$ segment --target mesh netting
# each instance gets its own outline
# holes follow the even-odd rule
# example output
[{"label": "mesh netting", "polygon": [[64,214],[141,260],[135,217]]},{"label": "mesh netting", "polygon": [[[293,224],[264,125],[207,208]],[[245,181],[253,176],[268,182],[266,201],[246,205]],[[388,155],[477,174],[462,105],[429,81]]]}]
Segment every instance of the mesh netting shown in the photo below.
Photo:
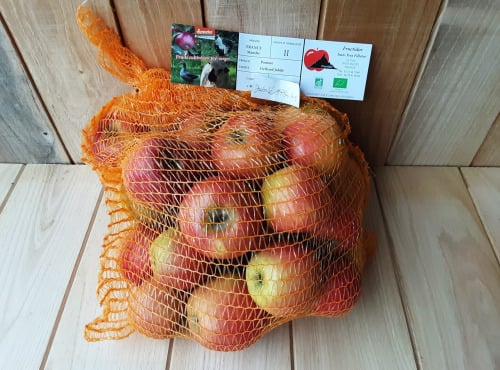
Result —
[{"label": "mesh netting", "polygon": [[85,327],[85,338],[90,341],[123,338],[136,331],[153,338],[188,337],[213,350],[234,351],[247,347],[274,328],[293,319],[306,316],[342,316],[354,306],[361,292],[361,275],[367,259],[373,254],[376,244],[374,235],[363,229],[361,223],[369,191],[368,166],[361,151],[350,142],[348,117],[323,100],[301,97],[301,109],[251,98],[248,93],[170,83],[170,71],[159,69],[148,69],[138,57],[121,45],[119,37],[87,8],[80,7],[76,16],[82,31],[99,50],[99,60],[104,69],[133,86],[132,92],[112,99],[91,120],[82,132],[83,160],[95,170],[105,187],[105,197],[110,219],[108,231],[104,239],[97,291],[103,314]]}]

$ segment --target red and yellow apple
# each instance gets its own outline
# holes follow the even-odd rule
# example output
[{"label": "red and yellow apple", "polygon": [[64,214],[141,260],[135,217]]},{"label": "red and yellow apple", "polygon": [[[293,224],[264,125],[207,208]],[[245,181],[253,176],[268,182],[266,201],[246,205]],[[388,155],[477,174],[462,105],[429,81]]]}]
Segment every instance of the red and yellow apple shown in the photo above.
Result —
[{"label": "red and yellow apple", "polygon": [[343,136],[343,129],[331,115],[319,115],[315,114],[304,117],[290,123],[286,127],[283,132],[287,156],[292,163],[304,166],[312,166],[321,174],[327,176],[333,175],[338,169],[342,160],[345,148],[345,140]]},{"label": "red and yellow apple", "polygon": [[313,307],[313,314],[320,316],[341,316],[348,312],[356,303],[361,293],[361,274],[355,261],[349,256],[345,256],[332,262],[329,276],[318,298]]},{"label": "red and yellow apple", "polygon": [[228,177],[253,179],[263,177],[272,172],[284,160],[283,153],[282,139],[271,120],[255,113],[245,114],[231,117],[215,132],[212,147],[212,155],[214,163],[214,167],[224,176]]},{"label": "red and yellow apple", "polygon": [[277,242],[254,254],[246,268],[246,280],[249,293],[257,305],[272,315],[279,317],[306,314],[309,310],[319,292],[321,275],[320,261],[316,259],[314,251],[309,251],[300,243]]},{"label": "red and yellow apple", "polygon": [[149,254],[150,245],[157,236],[157,232],[141,224],[138,225],[138,226],[124,233],[119,260],[120,271],[127,281],[135,285],[141,285],[143,281],[148,279],[152,276],[152,272]]},{"label": "red and yellow apple", "polygon": [[290,232],[294,233],[301,232],[312,233],[322,236],[326,234],[333,216],[332,197],[328,186],[314,169],[298,165],[290,165],[273,173],[265,178],[261,190],[261,195],[264,208],[265,219],[275,232]]},{"label": "red and yellow apple", "polygon": [[128,296],[128,316],[136,330],[140,333],[149,337],[161,339],[175,336],[178,332],[180,319],[184,308],[184,303],[177,296],[176,292],[160,284],[157,280],[144,281],[141,286],[130,288]]},{"label": "red and yellow apple", "polygon": [[263,232],[263,220],[262,209],[258,199],[254,192],[244,181],[234,180],[218,177],[211,177],[194,184],[190,191],[185,195],[178,214],[178,222],[179,228],[187,242],[196,248],[207,257],[217,259],[229,259],[238,257],[249,251],[261,248],[261,236]]},{"label": "red and yellow apple", "polygon": [[210,265],[209,261],[194,248],[183,241],[182,234],[175,228],[168,228],[157,237],[152,243],[149,251],[153,274],[153,278],[169,287],[181,290],[188,290],[201,283],[206,279]]},{"label": "red and yellow apple", "polygon": [[182,141],[165,138],[150,138],[142,140],[135,149],[122,161],[122,172],[123,186],[131,200],[140,203],[150,209],[168,212],[172,212],[180,203],[184,194],[188,191],[192,183],[202,179],[208,175],[211,169],[209,161],[205,152],[195,150]]},{"label": "red and yellow apple", "polygon": [[195,289],[189,298],[186,306],[188,333],[190,337],[207,348],[218,351],[237,351],[248,347],[263,335],[268,323],[269,315],[255,304],[248,292],[245,279],[235,274],[226,274],[215,278],[206,284]]}]

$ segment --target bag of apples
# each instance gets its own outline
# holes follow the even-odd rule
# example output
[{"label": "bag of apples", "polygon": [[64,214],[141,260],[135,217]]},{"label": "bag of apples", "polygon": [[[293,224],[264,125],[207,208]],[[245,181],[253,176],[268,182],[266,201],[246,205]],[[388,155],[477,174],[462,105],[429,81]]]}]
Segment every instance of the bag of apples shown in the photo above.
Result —
[{"label": "bag of apples", "polygon": [[120,79],[133,85],[133,92],[112,99],[92,118],[82,133],[83,160],[95,170],[105,187],[105,197],[110,219],[108,232],[104,240],[97,292],[103,314],[85,327],[85,338],[90,341],[123,338],[136,331],[152,338],[187,337],[215,351],[234,351],[246,348],[274,328],[293,319],[310,315],[335,317],[345,314],[354,306],[360,294],[363,268],[376,246],[375,236],[362,228],[362,218],[369,191],[368,166],[361,151],[350,142],[348,118],[323,100],[303,97],[299,108],[253,99],[246,93],[220,89],[171,84],[169,71],[161,69],[148,69],[140,59],[120,44],[120,38],[87,8],[80,6],[77,15],[80,27],[89,40],[99,47],[101,65]]}]

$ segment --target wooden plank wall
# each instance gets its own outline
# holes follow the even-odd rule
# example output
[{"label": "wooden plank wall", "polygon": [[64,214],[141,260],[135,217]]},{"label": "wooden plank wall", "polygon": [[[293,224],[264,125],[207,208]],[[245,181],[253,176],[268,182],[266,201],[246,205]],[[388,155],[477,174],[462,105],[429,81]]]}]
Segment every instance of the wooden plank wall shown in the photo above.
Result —
[{"label": "wooden plank wall", "polygon": [[[379,0],[261,0],[257,2],[238,0],[119,1],[105,0],[89,0],[88,4],[111,26],[120,31],[125,44],[145,60],[149,67],[168,67],[170,56],[168,44],[169,26],[172,22],[196,24],[253,33],[374,43],[365,101],[331,101],[334,105],[349,114],[352,125],[352,139],[361,146],[371,164],[448,165],[500,166],[498,113],[500,109],[500,64],[494,62],[500,58],[500,3],[496,0]],[[130,89],[97,66],[95,48],[84,39],[75,22],[75,11],[81,0],[40,0],[36,2],[0,0],[0,126],[0,162],[35,163],[75,163],[80,161],[80,130],[108,99]]]}]

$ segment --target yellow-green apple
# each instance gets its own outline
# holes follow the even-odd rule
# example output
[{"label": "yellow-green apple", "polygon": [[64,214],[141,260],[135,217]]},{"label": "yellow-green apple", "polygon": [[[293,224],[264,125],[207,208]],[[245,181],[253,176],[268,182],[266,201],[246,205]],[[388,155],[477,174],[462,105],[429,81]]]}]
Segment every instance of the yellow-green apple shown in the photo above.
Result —
[{"label": "yellow-green apple", "polygon": [[186,306],[188,334],[191,338],[209,349],[219,351],[237,351],[248,347],[263,335],[269,322],[269,315],[255,304],[248,292],[245,279],[237,274],[226,274],[215,278],[206,284],[195,289],[189,298]]},{"label": "yellow-green apple", "polygon": [[254,113],[235,116],[230,118],[218,129],[214,135],[212,147],[212,156],[215,168],[223,175],[229,177],[254,179],[263,177],[272,172],[284,160],[283,153],[282,138],[275,128],[274,124],[267,118]]},{"label": "yellow-green apple", "polygon": [[175,336],[179,330],[179,323],[185,304],[177,296],[175,290],[170,290],[155,280],[145,281],[140,287],[133,286],[129,291],[128,298],[128,316],[136,330],[140,333],[149,337],[161,339]]},{"label": "yellow-green apple", "polygon": [[124,234],[119,259],[120,270],[127,281],[135,285],[141,285],[143,281],[149,279],[152,275],[151,262],[150,264],[149,251],[152,241],[159,235],[156,231],[140,224]]},{"label": "yellow-green apple", "polygon": [[201,283],[206,279],[210,265],[209,261],[194,248],[186,243],[178,229],[171,227],[160,234],[152,243],[149,251],[153,274],[153,278],[170,287],[181,290],[188,290]]},{"label": "yellow-green apple", "polygon": [[269,175],[264,179],[261,191],[261,195],[264,208],[265,219],[275,232],[301,232],[312,233],[322,236],[326,235],[328,228],[333,217],[333,199],[328,186],[318,173],[313,168],[296,165],[289,165]]},{"label": "yellow-green apple", "polygon": [[131,200],[140,203],[150,209],[168,212],[174,212],[180,203],[183,195],[188,191],[192,183],[206,177],[210,171],[210,162],[205,152],[194,150],[184,142],[167,138],[149,138],[144,140],[122,161],[122,172],[123,186]]},{"label": "yellow-green apple", "polygon": [[348,312],[356,303],[361,293],[361,273],[358,268],[355,261],[348,254],[336,260],[332,261],[331,269],[327,270],[329,274],[325,284],[312,309],[314,315],[323,316],[341,316]]},{"label": "yellow-green apple", "polygon": [[333,175],[339,168],[345,149],[345,140],[343,136],[343,129],[331,115],[311,115],[289,123],[283,132],[287,155],[291,163],[306,166],[313,166],[320,174],[328,176]]},{"label": "yellow-green apple", "polygon": [[253,255],[246,268],[246,280],[249,292],[256,304],[270,314],[278,317],[289,316],[299,316],[307,313],[314,302],[321,286],[321,263],[316,259],[314,251],[307,250],[302,243],[277,242]]},{"label": "yellow-green apple", "polygon": [[258,249],[262,246],[261,237],[263,230],[263,218],[261,205],[254,191],[242,180],[235,180],[219,177],[210,177],[194,184],[182,201],[177,218],[180,231],[184,234],[185,241],[196,248],[207,257],[218,259],[229,259],[238,257],[249,251]]}]

